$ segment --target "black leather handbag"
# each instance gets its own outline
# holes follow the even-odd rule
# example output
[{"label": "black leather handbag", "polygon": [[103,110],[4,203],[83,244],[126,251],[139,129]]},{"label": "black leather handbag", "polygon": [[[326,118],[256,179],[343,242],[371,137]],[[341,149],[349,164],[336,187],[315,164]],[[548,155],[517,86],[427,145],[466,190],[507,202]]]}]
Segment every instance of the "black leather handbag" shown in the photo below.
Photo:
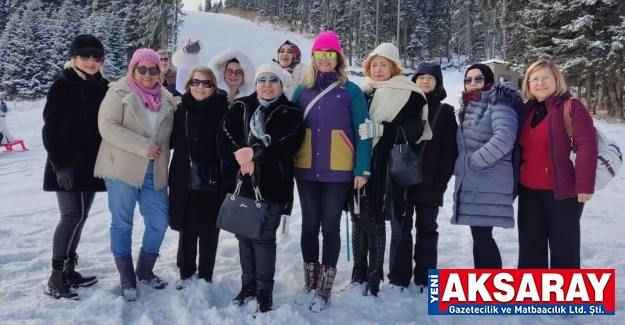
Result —
[{"label": "black leather handbag", "polygon": [[190,165],[189,186],[189,190],[204,191],[215,193],[219,193],[221,191],[220,182],[220,169],[218,165],[205,164],[194,162],[191,155],[190,140],[188,133],[188,112],[186,112],[185,121],[185,130],[187,139],[189,158]]},{"label": "black leather handbag", "polygon": [[251,176],[252,185],[255,195],[255,199],[247,198],[239,195],[242,184],[242,177],[240,173],[237,176],[237,184],[233,193],[228,193],[225,198],[222,205],[216,222],[216,226],[221,229],[230,232],[234,234],[252,239],[260,239],[262,234],[262,225],[264,221],[268,207],[268,204],[264,202],[256,181],[256,175]]},{"label": "black leather handbag", "polygon": [[[422,159],[421,155],[413,151],[407,140],[405,132],[402,127],[398,127],[397,134],[395,140],[395,145],[391,150],[389,164],[389,177],[391,177],[395,185],[399,187],[407,187],[419,184],[423,181]],[[397,144],[400,131],[402,134],[405,142]]]},{"label": "black leather handbag", "polygon": [[190,168],[189,189],[197,191],[204,191],[216,193],[220,193],[220,170],[219,166],[206,164],[198,163],[191,161],[190,164]]}]

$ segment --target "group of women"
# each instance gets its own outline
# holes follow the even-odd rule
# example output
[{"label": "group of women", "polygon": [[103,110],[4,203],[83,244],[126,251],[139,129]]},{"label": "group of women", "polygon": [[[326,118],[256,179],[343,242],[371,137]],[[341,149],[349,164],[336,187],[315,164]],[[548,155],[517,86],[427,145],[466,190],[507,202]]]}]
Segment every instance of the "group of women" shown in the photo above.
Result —
[{"label": "group of women", "polygon": [[[137,281],[155,289],[164,289],[168,282],[152,272],[168,225],[179,233],[177,264],[180,276],[175,288],[182,290],[193,275],[212,283],[220,229],[215,225],[224,196],[237,188],[243,196],[253,198],[260,192],[267,208],[259,239],[237,235],[242,273],[240,291],[232,303],[240,306],[255,298],[258,312],[272,311],[276,255],[276,234],[282,216],[290,214],[297,185],[302,214],[301,246],[303,261],[304,285],[294,300],[318,313],[330,305],[341,243],[339,222],[346,206],[352,211],[354,264],[349,288],[360,287],[364,294],[378,295],[383,278],[387,220],[391,222],[389,281],[392,288],[404,289],[413,281],[422,292],[427,285],[427,269],[437,268],[438,226],[436,221],[450,177],[455,175],[453,224],[470,225],[473,239],[473,253],[475,268],[502,268],[501,256],[492,234],[493,227],[514,227],[513,201],[518,191],[519,268],[580,268],[580,218],[584,203],[592,197],[597,150],[592,119],[579,100],[570,100],[563,77],[554,64],[543,59],[530,66],[524,78],[523,94],[529,101],[525,105],[519,92],[508,84],[496,84],[492,71],[480,63],[466,69],[460,114],[456,117],[453,107],[441,102],[446,98],[441,67],[422,62],[412,79],[405,78],[397,47],[383,42],[362,62],[366,80],[359,86],[349,81],[340,40],[335,33],[327,30],[314,39],[309,67],[302,67],[300,49],[288,40],[278,48],[277,58],[255,69],[248,57],[238,49],[230,49],[214,57],[206,68],[196,63],[198,53],[176,52],[172,60],[178,68],[177,75],[169,71],[169,54],[140,48],[132,55],[126,76],[110,84],[100,73],[105,54],[102,42],[90,35],[79,35],[72,41],[63,74],[51,87],[44,111],[43,143],[48,153],[43,190],[56,192],[61,216],[53,238],[52,273],[44,291],[55,298],[79,299],[74,288],[93,285],[98,278],[76,272],[77,247],[96,192],[107,191],[111,216],[111,249],[119,275],[123,300],[137,300]],[[423,180],[415,185],[400,188],[389,175],[391,149],[404,143],[421,156]],[[134,211],[137,202],[146,227],[135,268],[131,247]],[[194,170],[201,167],[214,187],[200,190],[193,186]],[[574,134],[569,140],[562,117],[565,104],[570,102]],[[575,165],[569,160],[572,139],[578,156]],[[417,229],[413,255],[412,225]]]}]

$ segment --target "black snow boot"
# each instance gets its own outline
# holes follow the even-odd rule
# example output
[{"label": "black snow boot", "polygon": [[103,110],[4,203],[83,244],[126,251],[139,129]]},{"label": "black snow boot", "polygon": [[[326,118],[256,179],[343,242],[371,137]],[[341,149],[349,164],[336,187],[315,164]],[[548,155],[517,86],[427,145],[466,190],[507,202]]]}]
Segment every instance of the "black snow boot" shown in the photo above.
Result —
[{"label": "black snow boot", "polygon": [[273,290],[273,282],[266,282],[258,281],[257,285],[258,289],[256,298],[257,302],[257,309],[256,314],[260,313],[264,313],[268,312],[272,310],[273,302],[272,292]]},{"label": "black snow boot", "polygon": [[78,300],[79,297],[68,280],[68,271],[67,262],[65,259],[61,259],[53,258],[52,263],[53,270],[48,282],[44,288],[44,293],[56,299],[64,298],[65,299]]},{"label": "black snow boot", "polygon": [[255,274],[242,274],[242,287],[240,291],[236,297],[232,300],[231,305],[237,305],[241,306],[243,305],[252,299],[256,297],[257,291],[257,283],[255,279]]},{"label": "black snow boot", "polygon": [[67,263],[68,271],[68,279],[71,284],[74,288],[83,287],[88,287],[98,282],[96,276],[84,276],[79,273],[75,271],[75,267],[78,263],[77,264],[78,259],[78,255],[70,256],[70,257]]}]

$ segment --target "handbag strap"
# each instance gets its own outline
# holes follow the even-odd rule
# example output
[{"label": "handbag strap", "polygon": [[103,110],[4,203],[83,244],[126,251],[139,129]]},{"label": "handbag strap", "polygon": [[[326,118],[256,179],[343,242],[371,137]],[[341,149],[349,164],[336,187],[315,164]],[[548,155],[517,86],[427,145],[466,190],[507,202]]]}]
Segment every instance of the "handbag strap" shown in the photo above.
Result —
[{"label": "handbag strap", "polygon": [[[432,131],[433,133],[434,131],[434,127],[439,116],[440,112],[442,109],[442,102],[441,104],[440,102],[439,107],[434,117],[430,126]],[[424,155],[423,154],[427,145],[427,143],[431,140],[426,140],[428,141],[424,141],[424,142],[421,149],[419,153],[420,155]]]},{"label": "handbag strap", "polygon": [[397,129],[395,141],[395,144],[399,143],[398,142],[400,132],[400,130],[403,136],[404,140],[404,141],[407,145],[408,144],[407,137],[404,130],[402,126],[398,126]]},{"label": "handbag strap", "polygon": [[187,145],[189,157],[189,163],[191,167],[193,163],[193,160],[191,154],[191,150],[190,145],[191,139],[189,138],[188,127],[188,110],[186,110],[185,113],[185,133],[187,141]]},{"label": "handbag strap", "polygon": [[[250,175],[250,179],[255,196],[256,202],[258,203],[265,200],[264,199],[261,194],[260,187],[259,189],[257,178],[255,174],[251,174],[253,175]],[[234,198],[240,194],[241,189],[243,181],[242,178],[243,176],[240,170],[237,173],[237,181],[236,186],[231,199],[234,200]]]},{"label": "handbag strap", "polygon": [[571,148],[574,148],[573,131],[572,121],[571,116],[572,105],[572,101],[571,99],[567,99],[564,104],[563,111],[564,125],[565,123],[566,132],[569,138],[570,142]]},{"label": "handbag strap", "polygon": [[329,92],[338,85],[339,81],[335,81],[324,90],[320,93],[310,102],[306,108],[303,116],[303,120],[305,120],[310,111],[316,102],[322,97]]}]

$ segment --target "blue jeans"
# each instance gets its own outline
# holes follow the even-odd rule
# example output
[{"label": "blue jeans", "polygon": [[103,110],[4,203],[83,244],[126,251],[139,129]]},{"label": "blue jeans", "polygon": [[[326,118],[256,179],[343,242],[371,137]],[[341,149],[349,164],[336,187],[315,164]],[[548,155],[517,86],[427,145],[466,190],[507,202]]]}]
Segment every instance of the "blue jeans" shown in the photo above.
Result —
[{"label": "blue jeans", "polygon": [[153,168],[154,162],[150,161],[142,186],[138,188],[116,180],[104,179],[108,194],[108,203],[112,218],[110,230],[111,250],[115,258],[123,258],[132,254],[132,234],[134,213],[137,202],[139,203],[139,210],[144,219],[145,227],[142,244],[141,251],[148,254],[158,254],[161,245],[168,226],[169,209],[167,188],[155,190]]}]

